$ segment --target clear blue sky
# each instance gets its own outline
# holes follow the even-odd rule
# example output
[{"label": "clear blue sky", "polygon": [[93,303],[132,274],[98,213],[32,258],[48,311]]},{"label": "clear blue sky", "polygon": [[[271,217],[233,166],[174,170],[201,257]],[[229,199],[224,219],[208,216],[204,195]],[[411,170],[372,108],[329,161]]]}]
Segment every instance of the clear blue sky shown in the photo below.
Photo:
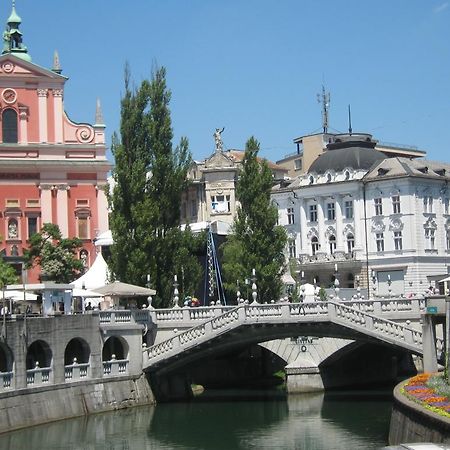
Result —
[{"label": "clear blue sky", "polygon": [[[450,0],[137,0],[133,1],[113,0],[16,0],[16,10],[21,17],[24,39],[34,63],[51,68],[54,49],[58,50],[64,75],[69,77],[65,93],[65,108],[74,121],[93,121],[96,97],[102,101],[109,143],[111,135],[119,126],[124,63],[128,60],[135,81],[150,76],[153,62],[166,67],[168,85],[172,92],[171,112],[176,143],[182,135],[188,137],[194,158],[201,159],[212,153],[214,146],[213,132],[216,127],[226,127],[223,136],[225,148],[243,148],[248,137],[254,134],[261,143],[262,155],[274,161],[295,150],[292,138],[321,130],[321,115],[316,96],[323,82],[331,93],[330,128],[340,131],[347,130],[347,105],[351,104],[354,131],[368,132],[381,141],[415,145],[428,151],[428,159],[448,161],[450,117]],[[11,2],[3,0],[0,17],[4,24],[11,10]]]}]

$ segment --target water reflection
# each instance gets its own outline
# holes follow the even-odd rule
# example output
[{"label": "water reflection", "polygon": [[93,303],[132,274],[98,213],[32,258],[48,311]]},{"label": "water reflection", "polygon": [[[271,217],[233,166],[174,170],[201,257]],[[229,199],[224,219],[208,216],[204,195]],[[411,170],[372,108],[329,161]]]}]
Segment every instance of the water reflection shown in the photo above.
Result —
[{"label": "water reflection", "polygon": [[389,421],[390,399],[376,397],[359,399],[353,394],[326,395],[318,394],[286,396],[278,394],[256,399],[247,397],[240,392],[238,396],[228,395],[209,402],[207,397],[190,403],[162,404],[155,407],[142,407],[58,422],[15,432],[0,436],[0,448],[6,450],[18,449],[41,450],[81,450],[176,449],[227,449],[332,449],[337,448],[366,449],[378,449],[384,445]]}]

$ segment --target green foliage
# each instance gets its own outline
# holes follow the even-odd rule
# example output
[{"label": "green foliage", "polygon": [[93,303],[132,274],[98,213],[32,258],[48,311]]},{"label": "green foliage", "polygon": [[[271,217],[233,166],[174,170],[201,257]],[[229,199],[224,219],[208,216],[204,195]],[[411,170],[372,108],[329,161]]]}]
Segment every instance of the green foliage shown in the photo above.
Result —
[{"label": "green foliage", "polygon": [[180,280],[185,272],[183,289],[191,291],[199,280],[201,269],[192,253],[197,244],[190,231],[183,232],[179,229],[181,194],[186,186],[187,173],[192,161],[186,138],[182,138],[175,150],[172,146],[172,133],[169,105],[171,95],[166,86],[164,67],[157,69],[150,80],[144,80],[138,88],[131,88],[129,70],[125,69],[125,93],[121,102],[121,138],[113,137],[112,149],[116,164],[113,173],[115,185],[109,200],[111,209],[110,224],[114,241],[112,248],[111,268],[115,278],[128,283],[142,285],[146,284],[147,274],[151,274],[152,286],[157,290],[154,305],[162,307],[171,305],[173,290],[173,275],[177,273]]},{"label": "green foliage", "polygon": [[18,277],[15,270],[14,269],[11,265],[4,261],[3,257],[0,256],[0,288],[1,288],[9,284],[13,284],[17,283],[19,278]]},{"label": "green foliage", "polygon": [[63,238],[58,226],[50,223],[45,223],[42,227],[41,231],[32,235],[30,239],[30,244],[28,249],[24,250],[24,259],[27,267],[41,266],[41,276],[58,283],[69,283],[76,279],[84,269],[82,261],[77,258],[77,253],[82,247],[82,241],[77,238]]},{"label": "green foliage", "polygon": [[325,289],[322,285],[319,290],[319,297],[321,301],[326,301],[327,299],[327,294]]},{"label": "green foliage", "polygon": [[225,278],[225,286],[228,292],[236,291],[236,280],[243,286],[243,281],[251,277],[252,269],[256,270],[258,293],[258,301],[263,302],[279,299],[282,287],[281,276],[283,272],[285,261],[284,251],[287,240],[286,232],[283,227],[277,225],[278,211],[271,203],[270,196],[272,185],[272,174],[266,162],[258,158],[259,142],[252,136],[247,142],[241,171],[236,190],[236,196],[240,203],[233,226],[233,232],[224,245],[223,253],[224,257],[223,270]]}]

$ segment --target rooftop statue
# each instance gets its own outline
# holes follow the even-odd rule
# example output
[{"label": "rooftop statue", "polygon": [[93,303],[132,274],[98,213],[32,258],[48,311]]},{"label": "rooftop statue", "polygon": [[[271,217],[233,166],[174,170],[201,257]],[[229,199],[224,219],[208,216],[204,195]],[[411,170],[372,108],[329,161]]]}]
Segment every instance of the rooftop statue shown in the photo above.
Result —
[{"label": "rooftop statue", "polygon": [[221,136],[221,135],[224,130],[224,126],[222,129],[216,128],[216,130],[213,135],[214,136],[216,149],[214,150],[217,152],[222,152],[223,150],[223,142]]}]

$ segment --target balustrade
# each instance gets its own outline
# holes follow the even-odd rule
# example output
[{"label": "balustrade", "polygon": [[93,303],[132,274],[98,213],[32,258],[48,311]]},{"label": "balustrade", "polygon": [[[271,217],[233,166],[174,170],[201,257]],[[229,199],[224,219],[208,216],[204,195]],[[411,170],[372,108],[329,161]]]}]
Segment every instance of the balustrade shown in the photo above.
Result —
[{"label": "balustrade", "polygon": [[114,376],[123,375],[127,374],[129,361],[128,359],[119,360],[115,359],[112,359],[108,361],[103,361],[103,376]]},{"label": "balustrade", "polygon": [[0,390],[5,389],[10,389],[11,387],[13,377],[13,373],[12,371],[10,372],[0,372]]},{"label": "balustrade", "polygon": [[68,381],[75,381],[75,380],[87,378],[88,376],[89,363],[85,363],[75,364],[77,363],[69,365],[65,365],[65,380]]},{"label": "balustrade", "polygon": [[50,379],[50,375],[51,369],[50,367],[43,368],[35,367],[37,368],[26,370],[26,378],[27,386],[34,385],[45,384],[49,383]]}]

